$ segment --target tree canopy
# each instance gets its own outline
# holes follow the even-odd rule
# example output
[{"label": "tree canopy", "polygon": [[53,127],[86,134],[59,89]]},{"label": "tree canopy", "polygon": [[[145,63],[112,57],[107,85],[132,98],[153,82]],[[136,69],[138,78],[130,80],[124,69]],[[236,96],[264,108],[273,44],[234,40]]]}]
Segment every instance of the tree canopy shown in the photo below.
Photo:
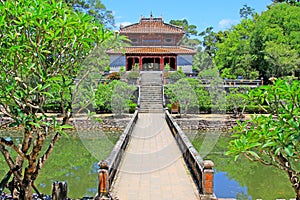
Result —
[{"label": "tree canopy", "polygon": [[299,86],[300,88],[300,82],[296,80],[284,80],[278,79],[274,85],[266,85],[250,91],[246,98],[250,101],[254,102],[262,107],[265,104],[269,105],[267,111],[270,115],[253,115],[251,119],[237,125],[234,130],[235,131],[234,138],[230,143],[230,149],[227,153],[235,155],[237,159],[241,154],[252,161],[259,162],[266,165],[273,166],[281,170],[285,171],[292,186],[296,194],[296,199],[300,200],[300,166],[298,161],[300,156],[300,137],[299,133],[300,99]]},{"label": "tree canopy", "polygon": [[[93,17],[84,13],[76,12],[61,1],[47,1],[41,0],[33,1],[19,0],[21,1],[8,0],[1,1],[0,11],[2,15],[0,19],[0,74],[0,108],[2,113],[11,118],[10,126],[22,127],[24,131],[22,140],[16,143],[6,138],[0,137],[0,150],[13,174],[15,187],[12,192],[19,191],[15,197],[21,199],[32,199],[32,186],[43,166],[51,153],[54,145],[65,128],[71,128],[66,123],[72,112],[72,106],[75,90],[80,82],[74,82],[81,68],[81,64],[88,54],[104,41],[115,36],[112,32],[105,29],[103,25]],[[61,124],[54,117],[49,122],[49,117],[44,111],[44,104],[55,97],[59,96],[58,101],[66,111]],[[57,132],[50,143],[45,142],[50,130]],[[47,148],[45,152],[41,152],[42,147]],[[14,150],[16,154],[12,154],[9,149]],[[91,71],[86,68],[85,73]]]},{"label": "tree canopy", "polygon": [[74,8],[74,10],[79,12],[86,13],[92,16],[97,20],[98,20],[107,27],[115,26],[114,25],[114,17],[112,11],[108,10],[107,9],[105,5],[100,1],[102,0],[64,0],[68,5]]},{"label": "tree canopy", "polygon": [[250,79],[262,77],[266,79],[273,77],[281,77],[290,75],[297,76],[299,72],[300,60],[300,39],[300,25],[299,20],[300,16],[300,7],[284,3],[270,5],[268,10],[259,15],[253,15],[253,18],[244,19],[238,24],[218,35],[212,31],[212,28],[206,30],[203,43],[206,51],[213,57],[216,65],[220,70],[222,78],[235,78],[239,76]]},{"label": "tree canopy", "polygon": [[[198,26],[189,24],[187,20],[185,19],[181,20],[170,20],[170,22],[169,23],[177,26],[182,27],[185,32],[185,34],[181,42],[181,45],[187,46],[189,47],[196,48],[200,43],[199,39],[197,37],[198,34],[197,27]],[[193,39],[192,37],[193,35]]]}]

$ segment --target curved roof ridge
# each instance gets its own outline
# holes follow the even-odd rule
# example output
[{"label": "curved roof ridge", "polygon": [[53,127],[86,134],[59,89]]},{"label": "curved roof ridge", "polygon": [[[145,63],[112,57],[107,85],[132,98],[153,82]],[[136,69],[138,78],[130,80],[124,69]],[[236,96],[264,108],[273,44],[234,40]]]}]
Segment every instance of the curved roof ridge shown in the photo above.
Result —
[{"label": "curved roof ridge", "polygon": [[167,23],[165,23],[161,17],[155,18],[157,17],[152,17],[148,18],[142,17],[138,23],[136,23],[122,27],[120,27],[120,32],[123,33],[146,33],[144,32],[151,33],[179,33],[184,34],[185,32],[182,27],[181,27]]}]

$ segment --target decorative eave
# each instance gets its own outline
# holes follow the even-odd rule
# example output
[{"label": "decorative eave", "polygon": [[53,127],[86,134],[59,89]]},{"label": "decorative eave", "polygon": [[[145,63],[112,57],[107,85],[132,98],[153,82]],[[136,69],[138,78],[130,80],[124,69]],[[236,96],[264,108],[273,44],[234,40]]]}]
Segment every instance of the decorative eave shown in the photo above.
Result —
[{"label": "decorative eave", "polygon": [[173,47],[162,47],[152,46],[148,47],[144,46],[141,47],[134,46],[130,47],[126,47],[122,50],[117,50],[111,49],[105,52],[110,55],[121,55],[140,54],[147,55],[152,54],[150,55],[157,54],[174,54],[179,55],[177,54],[184,55],[192,55],[196,54],[196,50],[180,46]]}]

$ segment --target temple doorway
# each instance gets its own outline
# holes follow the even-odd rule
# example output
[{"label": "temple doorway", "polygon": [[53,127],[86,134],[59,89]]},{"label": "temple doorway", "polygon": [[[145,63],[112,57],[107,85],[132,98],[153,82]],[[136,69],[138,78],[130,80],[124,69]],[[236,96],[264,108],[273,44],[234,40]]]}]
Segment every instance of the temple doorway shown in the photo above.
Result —
[{"label": "temple doorway", "polygon": [[160,71],[160,58],[143,58],[142,61],[143,65],[142,63],[142,70],[145,71]]},{"label": "temple doorway", "polygon": [[129,57],[127,63],[128,61],[128,69],[126,70],[131,71],[134,67],[135,66],[139,66],[139,57]]}]

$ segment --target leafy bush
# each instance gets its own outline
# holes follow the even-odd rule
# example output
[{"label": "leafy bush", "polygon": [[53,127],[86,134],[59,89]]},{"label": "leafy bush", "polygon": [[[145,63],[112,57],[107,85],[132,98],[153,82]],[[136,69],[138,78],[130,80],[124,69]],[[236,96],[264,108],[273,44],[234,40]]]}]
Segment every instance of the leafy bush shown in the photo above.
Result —
[{"label": "leafy bush", "polygon": [[184,78],[187,76],[181,71],[176,71],[174,72],[168,72],[166,76],[166,78],[168,78],[174,81],[176,81],[180,79]]},{"label": "leafy bush", "polygon": [[208,79],[215,78],[219,77],[219,70],[216,68],[209,68],[211,69],[204,70],[200,72],[199,72],[198,76],[203,79]]},{"label": "leafy bush", "polygon": [[140,75],[138,71],[130,71],[129,73],[128,71],[127,78],[128,79],[137,79]]},{"label": "leafy bush", "polygon": [[260,106],[256,105],[248,105],[245,107],[245,111],[246,113],[255,114],[262,114],[266,113],[265,110],[268,110],[268,106],[263,106],[264,109],[263,110]]},{"label": "leafy bush", "polygon": [[136,88],[135,86],[129,86],[127,83],[116,80],[114,80],[108,84],[100,84],[97,89],[95,96],[96,110],[97,112],[106,113],[112,112],[120,114],[121,113],[126,111],[133,112],[134,112],[135,109],[137,105],[134,101],[135,97],[134,95]]},{"label": "leafy bush", "polygon": [[110,72],[108,71],[110,71],[110,67],[108,66],[107,65],[104,69],[104,71]]},{"label": "leafy bush", "polygon": [[129,113],[134,113],[136,109],[137,105],[136,103],[130,102],[129,105]]}]

